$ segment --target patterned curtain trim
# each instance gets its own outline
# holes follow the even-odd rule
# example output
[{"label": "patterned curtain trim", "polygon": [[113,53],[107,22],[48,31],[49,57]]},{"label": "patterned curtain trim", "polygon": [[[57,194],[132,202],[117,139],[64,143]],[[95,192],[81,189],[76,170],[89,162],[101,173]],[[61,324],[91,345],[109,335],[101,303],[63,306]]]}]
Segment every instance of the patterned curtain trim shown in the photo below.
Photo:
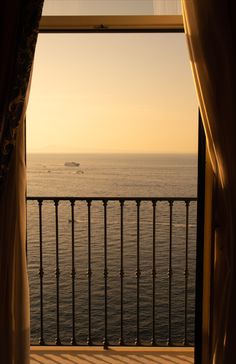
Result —
[{"label": "patterned curtain trim", "polygon": [[2,117],[0,135],[1,138],[0,143],[0,188],[2,184],[9,168],[12,152],[15,146],[17,130],[20,122],[24,106],[25,98],[29,81],[38,33],[39,23],[41,16],[43,4],[44,0],[29,0],[22,2],[18,39],[13,80],[11,88],[11,93],[9,94],[8,103],[5,114]]}]

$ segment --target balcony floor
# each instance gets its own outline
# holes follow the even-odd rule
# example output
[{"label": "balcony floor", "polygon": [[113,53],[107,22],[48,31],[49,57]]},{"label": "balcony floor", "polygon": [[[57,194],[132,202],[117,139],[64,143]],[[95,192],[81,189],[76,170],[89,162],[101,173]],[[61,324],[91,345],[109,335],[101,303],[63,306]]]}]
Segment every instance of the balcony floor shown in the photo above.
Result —
[{"label": "balcony floor", "polygon": [[31,347],[30,364],[106,364],[125,364],[129,363],[142,364],[194,364],[194,348],[149,348],[124,347],[120,348],[113,347],[108,350],[104,350],[100,347],[56,347]]}]

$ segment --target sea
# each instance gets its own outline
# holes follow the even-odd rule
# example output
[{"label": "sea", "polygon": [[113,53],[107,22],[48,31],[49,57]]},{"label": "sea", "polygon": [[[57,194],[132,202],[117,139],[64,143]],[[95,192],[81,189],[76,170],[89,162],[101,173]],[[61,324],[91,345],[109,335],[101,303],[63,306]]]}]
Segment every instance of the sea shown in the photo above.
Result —
[{"label": "sea", "polygon": [[[72,272],[72,228],[71,205],[69,201],[60,201],[58,207],[58,262],[60,273],[57,278],[55,205],[53,201],[44,201],[42,205],[42,263],[41,268],[42,296],[40,296],[40,238],[39,207],[37,201],[27,201],[27,252],[31,306],[31,343],[36,344],[43,340],[46,344],[53,344],[59,338],[62,344],[69,345],[73,336],[78,345],[86,345],[89,336],[93,344],[99,345],[103,343],[105,332],[104,226],[104,206],[102,201],[91,201],[91,237],[91,288],[89,296],[88,261],[88,205],[86,198],[93,197],[197,197],[197,154],[80,154],[27,154],[27,195],[35,197],[79,197],[84,199],[75,203],[74,212],[74,260],[75,264],[74,289],[74,312],[72,294],[73,287]],[[169,270],[170,254],[170,207],[168,201],[157,202],[155,222],[155,294],[153,294],[153,209],[152,201],[142,201],[140,205],[139,236],[139,264],[140,272],[138,294],[139,300],[137,305],[137,205],[135,201],[124,202],[123,221],[123,289],[122,328],[121,323],[121,244],[120,205],[119,201],[107,201],[107,338],[110,345],[118,345],[122,334],[125,344],[133,345],[138,335],[142,345],[150,345],[153,335],[153,301],[154,305],[155,338],[158,344],[164,345],[171,339],[172,343],[182,344],[186,339],[189,343],[194,344],[195,276],[196,246],[196,202],[191,202],[189,207],[187,264],[188,274],[186,280],[186,207],[184,202],[174,202],[172,214],[171,247],[171,275]],[[77,162],[80,166],[66,166],[65,162]],[[73,311],[75,320],[73,332]]]}]

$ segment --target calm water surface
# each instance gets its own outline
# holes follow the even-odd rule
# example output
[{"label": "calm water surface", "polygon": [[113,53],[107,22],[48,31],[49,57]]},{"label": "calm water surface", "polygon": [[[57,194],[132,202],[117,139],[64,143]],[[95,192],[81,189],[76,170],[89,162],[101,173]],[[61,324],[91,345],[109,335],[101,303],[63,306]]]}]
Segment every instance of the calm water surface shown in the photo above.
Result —
[{"label": "calm water surface", "polygon": [[[133,155],[79,154],[69,155],[32,154],[27,157],[28,175],[28,196],[39,196],[118,197],[196,197],[197,185],[197,155]],[[94,343],[102,343],[104,336],[104,243],[103,206],[101,202],[93,202],[91,208],[91,267],[92,271],[91,286],[91,335]],[[75,206],[75,267],[76,271],[75,286],[76,339],[79,344],[86,343],[88,335],[88,214],[86,202],[78,202]],[[185,239],[186,234],[185,225],[186,216],[185,203],[174,203],[173,212],[172,245],[172,324],[171,328],[173,342],[182,342],[184,335]],[[162,345],[168,339],[168,311],[169,305],[168,286],[169,238],[169,203],[158,203],[156,214],[156,321],[156,338]],[[56,336],[56,286],[55,269],[56,265],[55,250],[56,235],[55,230],[55,208],[53,203],[45,202],[42,208],[42,220],[44,287],[43,297],[44,305],[44,340],[48,343],[54,342]],[[108,269],[108,338],[111,343],[117,344],[120,337],[120,209],[119,202],[110,202],[107,209]],[[126,344],[133,344],[137,335],[136,330],[136,263],[137,227],[135,202],[126,202],[124,210],[124,336]],[[149,344],[152,337],[152,234],[153,230],[152,203],[142,201],[140,209],[140,338],[143,343]],[[59,207],[59,253],[60,275],[60,336],[62,343],[67,344],[71,341],[72,334],[71,234],[71,208],[69,202],[60,202]],[[36,202],[28,202],[28,259],[31,301],[31,341],[37,343],[40,337],[39,232],[38,206]],[[189,247],[188,254],[189,264],[187,321],[188,325],[188,339],[193,342],[195,253],[196,245],[196,202],[190,205],[189,228]],[[80,167],[67,167],[63,164],[70,161],[79,162]]]}]

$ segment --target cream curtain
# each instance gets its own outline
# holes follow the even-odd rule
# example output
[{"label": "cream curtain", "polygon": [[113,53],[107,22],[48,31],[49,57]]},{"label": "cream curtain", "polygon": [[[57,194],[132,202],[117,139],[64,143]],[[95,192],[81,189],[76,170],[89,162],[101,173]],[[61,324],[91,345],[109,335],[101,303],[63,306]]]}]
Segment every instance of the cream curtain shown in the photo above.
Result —
[{"label": "cream curtain", "polygon": [[24,116],[23,114],[18,131],[16,145],[12,157],[9,170],[0,199],[0,214],[1,220],[0,241],[5,243],[0,245],[1,258],[1,285],[0,290],[1,294],[0,311],[0,363],[13,364],[29,364],[30,336],[29,297],[26,261],[26,249],[25,244],[26,238],[25,234],[26,228],[25,224],[26,220],[25,211],[25,186],[26,182],[25,173],[24,127]]},{"label": "cream curtain", "polygon": [[26,260],[26,220],[25,197],[25,157],[24,122],[30,81],[30,77],[37,37],[38,26],[42,10],[43,0],[2,0],[0,7],[0,125],[0,364],[29,364],[30,337],[29,306],[29,295]]},{"label": "cream curtain", "polygon": [[212,306],[212,318],[210,327],[209,356],[203,360],[203,364],[228,364],[235,363],[236,353],[236,292],[235,288],[236,274],[236,66],[235,49],[236,35],[235,31],[236,13],[233,7],[233,1],[227,0],[222,1],[206,0],[182,0],[184,22],[194,79],[206,135],[208,151],[215,176],[216,184],[213,195],[214,211],[213,241],[211,243],[214,248],[214,272],[211,278],[213,283]]}]

